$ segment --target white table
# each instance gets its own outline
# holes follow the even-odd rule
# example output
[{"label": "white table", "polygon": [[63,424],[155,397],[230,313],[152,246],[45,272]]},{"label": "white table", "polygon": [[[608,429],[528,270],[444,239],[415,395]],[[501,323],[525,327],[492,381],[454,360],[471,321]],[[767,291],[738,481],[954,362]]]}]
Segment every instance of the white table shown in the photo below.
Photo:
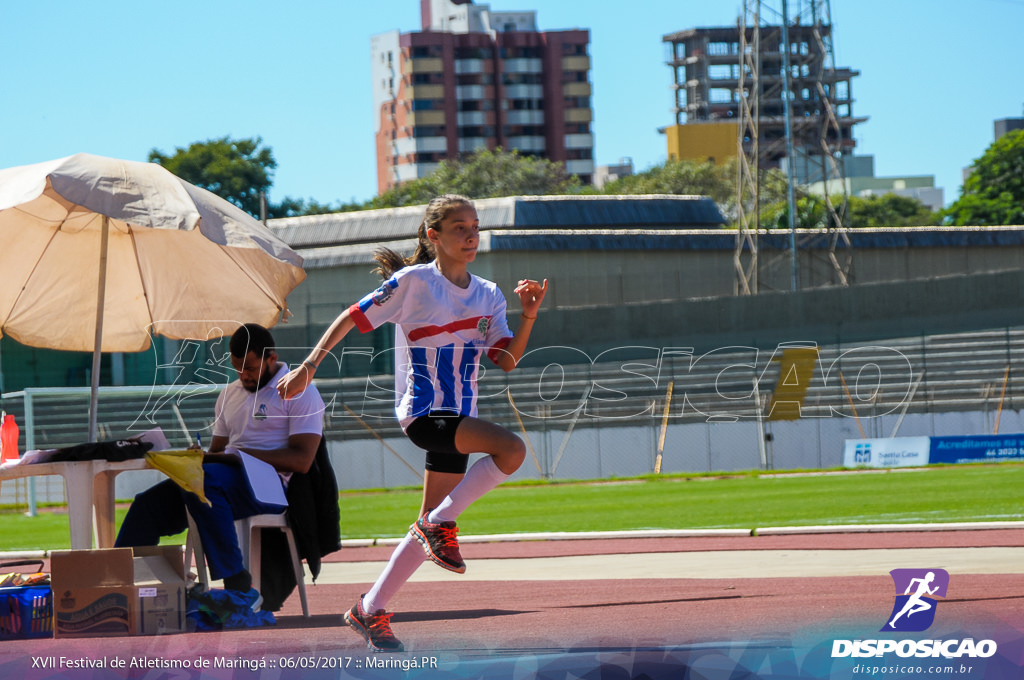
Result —
[{"label": "white table", "polygon": [[119,472],[152,469],[144,458],[117,462],[102,460],[22,464],[0,468],[0,481],[34,476],[63,475],[68,501],[68,514],[72,549],[92,549],[95,530],[95,546],[99,548],[112,548],[115,540],[115,506],[114,481]]}]

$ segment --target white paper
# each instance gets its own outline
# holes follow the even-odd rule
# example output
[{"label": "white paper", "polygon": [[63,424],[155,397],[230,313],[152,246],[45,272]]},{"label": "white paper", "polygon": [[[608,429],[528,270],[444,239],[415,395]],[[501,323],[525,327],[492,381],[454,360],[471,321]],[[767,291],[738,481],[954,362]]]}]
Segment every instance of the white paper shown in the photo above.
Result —
[{"label": "white paper", "polygon": [[255,498],[262,503],[284,506],[288,505],[281,479],[275,468],[271,465],[242,451],[237,451],[240,457]]},{"label": "white paper", "polygon": [[137,440],[154,444],[150,451],[166,451],[171,449],[169,441],[164,434],[161,427],[158,426],[143,433]]},{"label": "white paper", "polygon": [[33,450],[25,452],[18,460],[6,462],[2,467],[5,467],[20,464],[24,465],[49,462],[58,449],[47,449],[45,450]]}]

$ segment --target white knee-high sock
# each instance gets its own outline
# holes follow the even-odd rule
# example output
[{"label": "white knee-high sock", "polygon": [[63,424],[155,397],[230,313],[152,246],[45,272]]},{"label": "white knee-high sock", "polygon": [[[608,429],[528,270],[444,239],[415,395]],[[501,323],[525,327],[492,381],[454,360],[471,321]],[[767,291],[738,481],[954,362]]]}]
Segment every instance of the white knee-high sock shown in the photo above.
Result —
[{"label": "white knee-high sock", "polygon": [[463,479],[449,494],[428,516],[427,521],[434,523],[448,521],[455,521],[459,515],[475,501],[507,479],[510,475],[503,473],[497,466],[491,456],[485,456],[472,465]]},{"label": "white knee-high sock", "polygon": [[389,601],[400,588],[411,576],[426,559],[426,554],[419,542],[413,538],[412,533],[407,533],[404,539],[395,549],[387,565],[371,588],[363,597],[363,607],[364,611],[371,614],[381,609],[386,609]]}]

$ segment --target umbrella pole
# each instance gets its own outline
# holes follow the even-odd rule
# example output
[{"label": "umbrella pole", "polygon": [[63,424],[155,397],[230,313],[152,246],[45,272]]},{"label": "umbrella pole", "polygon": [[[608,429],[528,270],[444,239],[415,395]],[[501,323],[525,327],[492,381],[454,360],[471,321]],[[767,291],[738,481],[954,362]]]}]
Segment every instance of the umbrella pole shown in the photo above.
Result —
[{"label": "umbrella pole", "polygon": [[102,337],[107,266],[109,221],[109,216],[102,215],[100,264],[98,286],[98,295],[96,325],[91,377],[91,384],[89,414],[89,442],[97,442],[98,420],[97,416],[98,404],[98,391],[101,365]]}]

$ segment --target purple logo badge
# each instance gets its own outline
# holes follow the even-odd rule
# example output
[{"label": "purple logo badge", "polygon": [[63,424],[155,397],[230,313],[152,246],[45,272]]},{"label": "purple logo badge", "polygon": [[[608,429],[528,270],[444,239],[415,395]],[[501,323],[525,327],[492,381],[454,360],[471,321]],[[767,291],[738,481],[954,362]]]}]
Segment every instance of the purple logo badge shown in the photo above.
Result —
[{"label": "purple logo badge", "polygon": [[894,582],[896,594],[893,610],[881,631],[919,632],[928,629],[933,624],[937,603],[936,597],[945,598],[949,582],[949,574],[944,569],[935,569],[895,569],[890,572]]}]

